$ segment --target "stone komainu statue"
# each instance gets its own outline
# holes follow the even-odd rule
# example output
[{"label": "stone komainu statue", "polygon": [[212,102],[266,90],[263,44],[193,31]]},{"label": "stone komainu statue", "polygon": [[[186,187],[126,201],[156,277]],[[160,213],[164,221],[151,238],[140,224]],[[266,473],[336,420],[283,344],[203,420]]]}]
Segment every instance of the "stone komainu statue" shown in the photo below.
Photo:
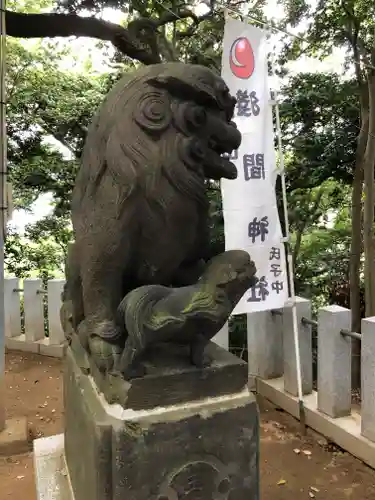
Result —
[{"label": "stone komainu statue", "polygon": [[[109,93],[90,125],[72,200],[72,218],[75,241],[70,250],[66,269],[67,279],[64,301],[69,304],[72,329],[102,370],[120,370],[126,375],[129,368],[146,347],[157,341],[188,342],[203,347],[225,322],[243,293],[254,284],[255,267],[247,253],[240,251],[226,252],[218,265],[210,263],[209,279],[200,279],[206,268],[205,257],[208,245],[208,200],[206,196],[206,179],[235,178],[238,170],[223,154],[239,148],[241,135],[232,121],[236,101],[221,78],[205,67],[176,63],[169,63],[145,67],[125,75]],[[148,286],[146,293],[136,294],[133,290]],[[197,365],[202,358],[195,354],[192,359]],[[197,293],[205,296],[205,300],[197,300]],[[129,355],[130,350],[138,355]],[[190,315],[186,322],[187,310]]]}]

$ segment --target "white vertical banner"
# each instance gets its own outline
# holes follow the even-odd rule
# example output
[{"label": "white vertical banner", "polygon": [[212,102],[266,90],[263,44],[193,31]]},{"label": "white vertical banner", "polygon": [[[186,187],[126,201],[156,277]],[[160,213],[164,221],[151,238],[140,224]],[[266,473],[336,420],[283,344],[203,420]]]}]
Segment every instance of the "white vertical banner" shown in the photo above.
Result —
[{"label": "white vertical banner", "polygon": [[233,180],[222,179],[221,185],[222,195],[226,250],[241,249],[248,251],[257,268],[258,283],[247,291],[232,314],[248,313],[283,307],[288,297],[288,290],[285,252],[276,200],[275,185],[278,174],[274,146],[274,133],[268,74],[266,32],[250,25],[233,19],[227,19],[225,24],[222,61],[222,76],[232,93],[237,99],[234,120],[243,137],[240,148],[232,154],[231,159],[237,168],[238,174],[237,179]]}]

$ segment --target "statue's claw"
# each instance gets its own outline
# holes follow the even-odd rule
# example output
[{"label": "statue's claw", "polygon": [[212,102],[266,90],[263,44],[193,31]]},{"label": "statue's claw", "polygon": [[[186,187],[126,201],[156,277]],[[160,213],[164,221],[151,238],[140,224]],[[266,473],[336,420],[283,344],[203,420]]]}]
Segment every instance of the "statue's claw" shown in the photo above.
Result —
[{"label": "statue's claw", "polygon": [[110,343],[97,335],[93,335],[88,338],[89,350],[98,368],[102,372],[110,372],[114,370],[122,353],[122,348],[115,344]]}]

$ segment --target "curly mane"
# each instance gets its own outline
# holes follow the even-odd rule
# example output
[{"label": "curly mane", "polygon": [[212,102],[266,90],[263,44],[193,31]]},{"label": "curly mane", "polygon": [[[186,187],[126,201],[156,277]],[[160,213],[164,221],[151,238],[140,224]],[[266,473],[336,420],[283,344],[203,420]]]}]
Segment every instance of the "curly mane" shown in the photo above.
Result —
[{"label": "curly mane", "polygon": [[[154,187],[163,179],[168,179],[169,183],[183,195],[193,199],[201,205],[207,206],[204,178],[188,167],[182,159],[176,160],[176,152],[187,140],[186,134],[177,130],[172,118],[171,108],[187,101],[199,101],[210,106],[215,106],[214,83],[211,72],[198,66],[186,76],[188,65],[174,63],[168,73],[168,65],[164,65],[162,74],[159,65],[146,67],[134,73],[124,75],[110,92],[97,112],[89,129],[82,157],[82,162],[73,196],[73,203],[82,201],[86,196],[95,197],[95,193],[104,175],[108,172],[118,190],[118,201],[121,208],[134,192],[142,192],[146,200],[150,201],[151,193],[157,192]],[[160,200],[154,200],[157,205],[161,205]]]}]

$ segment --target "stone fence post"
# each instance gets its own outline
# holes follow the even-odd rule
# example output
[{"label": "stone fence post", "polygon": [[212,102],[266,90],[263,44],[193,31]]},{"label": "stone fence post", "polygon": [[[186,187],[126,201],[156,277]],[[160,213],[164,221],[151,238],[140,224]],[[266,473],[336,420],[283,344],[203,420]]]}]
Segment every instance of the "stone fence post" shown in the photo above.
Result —
[{"label": "stone fence post", "polygon": [[[283,376],[283,361],[282,354],[283,350],[282,327],[282,315],[278,314],[274,314],[270,311],[262,311],[247,314],[247,335],[249,380],[251,385],[255,376],[264,379],[271,379]],[[281,309],[275,312],[282,312]]]},{"label": "stone fence post", "polygon": [[43,299],[44,293],[42,289],[42,279],[24,279],[24,304],[25,326],[25,337],[28,342],[34,342],[45,338],[44,325],[44,310]]},{"label": "stone fence post", "polygon": [[363,436],[374,442],[375,442],[375,356],[375,317],[362,319],[361,338],[361,432]]},{"label": "stone fence post", "polygon": [[60,319],[61,300],[61,296],[65,282],[65,280],[61,279],[52,279],[48,281],[47,293],[48,291],[48,314],[49,336],[49,345],[59,345],[64,342],[65,338]]},{"label": "stone fence post", "polygon": [[318,323],[318,409],[329,416],[335,418],[350,415],[351,411],[351,338],[343,335],[339,332],[343,329],[350,330],[351,326],[351,311],[339,306],[333,305],[320,309]]},{"label": "stone fence post", "polygon": [[16,337],[21,335],[21,309],[20,292],[18,291],[20,287],[18,278],[5,278],[4,287],[4,298],[5,320],[5,337],[10,338]]},{"label": "stone fence post", "polygon": [[[301,366],[302,378],[302,388],[303,394],[311,394],[313,387],[312,356],[312,337],[311,326],[303,323],[301,318],[311,319],[311,301],[300,297],[296,297],[296,305]],[[294,337],[292,303],[285,305],[283,312],[283,345],[284,367],[284,390],[294,396],[298,396],[297,374],[295,346]]]}]

